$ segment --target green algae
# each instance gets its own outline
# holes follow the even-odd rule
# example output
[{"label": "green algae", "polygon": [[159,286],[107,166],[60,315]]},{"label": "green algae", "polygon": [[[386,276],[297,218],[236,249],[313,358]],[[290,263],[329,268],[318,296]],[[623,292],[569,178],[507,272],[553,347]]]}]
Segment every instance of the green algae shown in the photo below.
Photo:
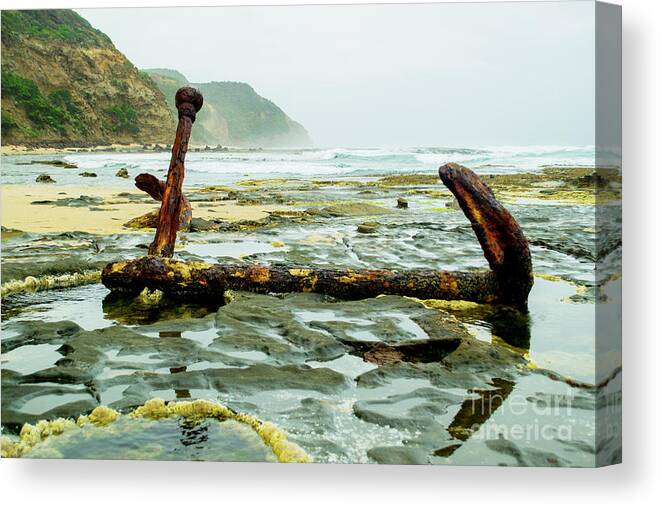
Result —
[{"label": "green algae", "polygon": [[393,186],[416,185],[426,185],[439,184],[440,180],[437,174],[402,174],[400,175],[392,175],[380,178],[376,183],[376,186],[386,186],[384,187]]}]

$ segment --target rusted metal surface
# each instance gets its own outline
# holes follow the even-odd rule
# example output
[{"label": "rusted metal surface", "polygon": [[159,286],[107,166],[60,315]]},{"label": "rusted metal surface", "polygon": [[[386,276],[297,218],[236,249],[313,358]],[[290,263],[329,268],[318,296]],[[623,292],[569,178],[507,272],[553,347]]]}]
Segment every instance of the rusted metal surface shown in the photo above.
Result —
[{"label": "rusted metal surface", "polygon": [[198,90],[188,86],[178,89],[175,98],[175,103],[179,117],[166,184],[163,193],[157,228],[154,240],[149,248],[149,254],[158,256],[169,257],[173,256],[176,234],[178,229],[182,203],[182,189],[184,174],[184,163],[192,126],[196,118],[196,114],[203,105],[203,97]]},{"label": "rusted metal surface", "polygon": [[456,197],[478,238],[491,269],[480,271],[408,270],[404,271],[378,270],[330,269],[305,266],[275,265],[229,265],[174,261],[170,259],[152,256],[108,265],[102,273],[102,281],[108,288],[118,291],[140,292],[144,287],[161,290],[173,296],[213,299],[221,299],[224,290],[229,289],[263,292],[316,292],[346,299],[359,299],[385,294],[408,296],[423,299],[464,300],[475,302],[506,304],[522,310],[527,310],[527,298],[533,282],[531,260],[527,241],[515,219],[496,199],[489,187],[470,169],[454,164],[447,164],[439,169],[440,178]]},{"label": "rusted metal surface", "polygon": [[500,302],[526,309],[528,296],[533,284],[532,262],[527,241],[519,225],[511,214],[495,197],[488,185],[471,170],[455,163],[450,163],[439,167],[439,177],[455,196],[462,210],[469,220],[491,269],[498,279],[500,287]]},{"label": "rusted metal surface", "polygon": [[107,265],[102,274],[103,283],[110,289],[119,290],[138,291],[145,287],[161,290],[174,296],[187,297],[221,298],[224,290],[229,289],[259,292],[316,292],[346,299],[360,299],[386,294],[408,296],[424,299],[468,300],[485,303],[494,303],[498,301],[498,284],[492,272],[457,272],[430,270],[403,271],[377,270],[330,269],[280,265],[229,265],[182,262],[152,256]]},{"label": "rusted metal surface", "polygon": [[[147,173],[141,173],[135,177],[135,186],[149,195],[155,200],[162,202],[164,192],[166,186],[166,182],[158,179],[157,177]],[[182,192],[179,219],[179,226],[178,230],[182,231],[186,231],[190,229],[190,225],[192,218],[192,209],[190,203]],[[158,219],[154,224],[158,225]]]}]

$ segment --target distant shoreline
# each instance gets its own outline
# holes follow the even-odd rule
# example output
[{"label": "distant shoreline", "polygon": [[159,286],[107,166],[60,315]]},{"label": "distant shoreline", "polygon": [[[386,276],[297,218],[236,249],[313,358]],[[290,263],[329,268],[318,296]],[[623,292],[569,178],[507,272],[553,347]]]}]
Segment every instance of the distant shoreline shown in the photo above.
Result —
[{"label": "distant shoreline", "polygon": [[[124,153],[147,152],[171,152],[171,145],[167,144],[153,143],[142,144],[138,143],[122,144],[116,143],[104,145],[105,144],[80,144],[66,145],[59,143],[55,143],[52,145],[46,144],[24,145],[1,145],[0,150],[1,155],[41,155],[62,154],[85,153]],[[260,147],[256,148],[248,147],[231,147],[218,145],[214,147],[206,145],[189,145],[189,152],[260,152],[264,150]]]}]

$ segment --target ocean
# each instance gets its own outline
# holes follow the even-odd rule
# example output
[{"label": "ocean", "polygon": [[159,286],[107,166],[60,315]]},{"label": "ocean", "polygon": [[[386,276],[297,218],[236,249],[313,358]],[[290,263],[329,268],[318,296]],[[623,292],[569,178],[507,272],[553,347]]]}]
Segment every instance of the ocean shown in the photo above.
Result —
[{"label": "ocean", "polygon": [[[501,146],[495,147],[461,148],[427,147],[407,148],[339,148],[212,152],[188,152],[185,185],[200,186],[210,184],[229,184],[243,179],[286,178],[322,179],[340,177],[367,177],[406,173],[422,173],[435,170],[444,163],[455,162],[471,168],[479,174],[492,174],[537,171],[546,166],[595,167],[595,146],[530,146],[524,147]],[[26,155],[2,157],[2,184],[31,184],[40,173],[48,172],[59,184],[78,185],[82,183],[79,173],[84,171],[97,173],[97,178],[85,178],[84,185],[132,186],[132,180],[122,180],[114,175],[121,168],[127,168],[131,176],[143,172],[163,175],[167,170],[171,153],[162,152],[122,153],[117,152],[75,153],[63,155]],[[39,164],[23,165],[36,160],[63,160],[77,165],[79,169],[67,169]]]}]

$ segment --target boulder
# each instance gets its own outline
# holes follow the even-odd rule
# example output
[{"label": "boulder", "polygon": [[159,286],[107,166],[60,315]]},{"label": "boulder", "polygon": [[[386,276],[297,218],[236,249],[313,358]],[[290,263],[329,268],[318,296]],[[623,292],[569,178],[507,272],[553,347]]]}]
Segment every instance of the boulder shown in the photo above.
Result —
[{"label": "boulder", "polygon": [[364,234],[368,234],[376,232],[380,224],[376,222],[365,222],[357,226],[357,232]]},{"label": "boulder", "polygon": [[34,180],[38,183],[56,183],[56,182],[50,175],[43,173],[45,174],[41,174]]}]

